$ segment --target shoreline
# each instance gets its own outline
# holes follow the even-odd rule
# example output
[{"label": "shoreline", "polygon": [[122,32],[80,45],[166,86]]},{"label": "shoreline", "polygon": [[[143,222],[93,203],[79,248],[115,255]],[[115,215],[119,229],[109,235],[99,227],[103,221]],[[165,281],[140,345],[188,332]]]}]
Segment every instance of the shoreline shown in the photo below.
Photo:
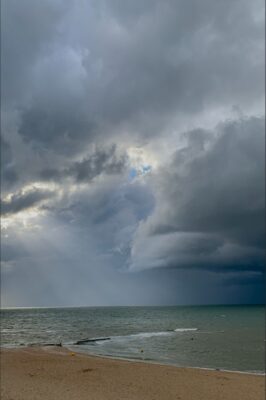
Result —
[{"label": "shoreline", "polygon": [[[87,356],[92,357],[122,361],[126,361],[136,363],[142,363],[154,365],[169,366],[174,368],[191,369],[200,370],[213,371],[220,372],[218,371],[224,372],[240,374],[249,375],[262,376],[266,376],[266,372],[250,371],[233,370],[218,368],[190,366],[182,365],[178,365],[169,363],[165,363],[153,360],[137,359],[121,357],[117,356],[97,354],[83,351],[79,351],[76,349],[74,349],[70,346],[63,346],[61,347],[70,351]],[[44,346],[47,347],[49,346]]]},{"label": "shoreline", "polygon": [[196,368],[172,366],[135,360],[116,359],[72,351],[65,347],[46,346],[46,347],[1,348],[1,399],[38,400],[61,400],[86,399],[91,398],[95,400],[174,400],[178,399],[187,400],[212,400],[216,399],[231,400],[264,400],[265,376],[247,373],[230,372]]},{"label": "shoreline", "polygon": [[246,371],[225,369],[221,368],[209,367],[189,366],[183,365],[178,365],[170,363],[165,363],[153,360],[149,360],[133,358],[129,358],[110,355],[105,355],[87,352],[85,351],[78,351],[78,349],[65,345],[60,346],[55,344],[48,345],[36,344],[31,345],[25,345],[10,347],[5,347],[0,345],[0,354],[4,350],[10,350],[35,349],[65,349],[71,352],[90,357],[94,357],[102,359],[107,359],[121,361],[125,361],[135,363],[141,363],[154,365],[165,366],[169,366],[174,368],[189,369],[202,370],[209,371],[224,372],[240,374],[248,375],[261,376],[266,377],[266,372],[254,371]]}]

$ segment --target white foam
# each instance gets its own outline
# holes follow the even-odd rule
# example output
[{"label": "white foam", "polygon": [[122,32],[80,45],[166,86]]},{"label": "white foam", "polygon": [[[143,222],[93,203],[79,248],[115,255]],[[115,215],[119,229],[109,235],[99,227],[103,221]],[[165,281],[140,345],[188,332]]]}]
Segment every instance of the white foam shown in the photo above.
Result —
[{"label": "white foam", "polygon": [[[176,332],[183,333],[181,332],[196,331],[199,329],[197,328],[177,328],[176,330],[170,331],[150,332],[142,332],[134,334],[125,335],[119,336],[111,336],[110,339],[112,341],[125,341],[130,340],[139,339],[141,340],[150,338],[155,337],[171,336],[172,335]],[[104,344],[107,342],[99,342],[97,341],[94,343],[99,344]]]},{"label": "white foam", "polygon": [[157,336],[168,336],[172,334],[173,333],[168,331],[164,331],[162,332],[147,332],[135,334],[129,335],[130,337],[143,338],[143,339],[152,337]]},{"label": "white foam", "polygon": [[147,339],[152,337],[169,336],[174,334],[174,331],[163,331],[161,332],[142,332],[135,334],[124,335],[118,336],[111,336],[109,341],[99,341],[94,342],[97,344],[101,344],[102,345],[110,343],[110,341],[113,342],[118,342],[122,341],[122,342],[130,340],[142,340]]},{"label": "white foam", "polygon": [[199,329],[197,328],[177,328],[176,330],[170,331],[149,332],[142,332],[134,334],[125,335],[111,336],[109,341],[99,341],[95,340],[94,344],[100,344],[102,345],[110,343],[110,341],[114,342],[115,341],[119,341],[138,340],[136,339],[142,340],[154,337],[158,337],[169,336],[173,335],[175,332],[180,333],[184,333],[189,332],[196,331]]}]

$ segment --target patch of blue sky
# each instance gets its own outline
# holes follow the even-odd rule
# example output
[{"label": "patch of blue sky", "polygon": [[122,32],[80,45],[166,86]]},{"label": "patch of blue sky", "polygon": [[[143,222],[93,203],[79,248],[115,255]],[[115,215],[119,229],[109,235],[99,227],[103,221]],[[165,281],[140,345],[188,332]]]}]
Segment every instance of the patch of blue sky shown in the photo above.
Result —
[{"label": "patch of blue sky", "polygon": [[142,167],[141,165],[142,173],[143,174],[145,174],[151,171],[152,168],[151,165],[143,165]]},{"label": "patch of blue sky", "polygon": [[138,174],[137,170],[135,168],[131,168],[129,172],[129,177],[128,175],[129,180],[133,180]]},{"label": "patch of blue sky", "polygon": [[152,168],[151,165],[141,165],[138,169],[134,168],[131,168],[129,172],[129,176],[128,177],[130,181],[135,179],[137,176],[144,175],[150,172]]}]

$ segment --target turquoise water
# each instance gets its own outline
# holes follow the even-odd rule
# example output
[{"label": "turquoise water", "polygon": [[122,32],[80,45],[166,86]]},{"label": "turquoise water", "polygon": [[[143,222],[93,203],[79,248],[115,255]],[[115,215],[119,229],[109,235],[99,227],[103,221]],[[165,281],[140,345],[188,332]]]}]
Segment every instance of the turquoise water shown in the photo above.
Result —
[{"label": "turquoise water", "polygon": [[[68,308],[10,309],[1,311],[1,345],[7,347],[15,347],[25,345],[63,342],[62,344],[78,351],[101,355],[158,362],[180,366],[185,366],[259,372],[265,372],[265,310],[263,306],[209,306],[187,307],[122,307]],[[109,340],[103,341],[88,342],[81,345],[74,345],[76,341],[88,338],[99,338],[108,336]]]}]

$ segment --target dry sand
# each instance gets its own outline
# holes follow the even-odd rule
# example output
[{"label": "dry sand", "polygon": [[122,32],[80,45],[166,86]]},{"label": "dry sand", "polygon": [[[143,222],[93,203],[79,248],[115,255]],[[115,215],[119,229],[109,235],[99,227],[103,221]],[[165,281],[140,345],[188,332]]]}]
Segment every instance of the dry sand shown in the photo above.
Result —
[{"label": "dry sand", "polygon": [[5,350],[1,351],[1,400],[37,400],[41,399],[54,400],[140,400],[220,400],[264,400],[265,377],[256,375],[193,369],[109,359],[72,353],[66,349],[48,348],[22,348],[24,349]]}]

